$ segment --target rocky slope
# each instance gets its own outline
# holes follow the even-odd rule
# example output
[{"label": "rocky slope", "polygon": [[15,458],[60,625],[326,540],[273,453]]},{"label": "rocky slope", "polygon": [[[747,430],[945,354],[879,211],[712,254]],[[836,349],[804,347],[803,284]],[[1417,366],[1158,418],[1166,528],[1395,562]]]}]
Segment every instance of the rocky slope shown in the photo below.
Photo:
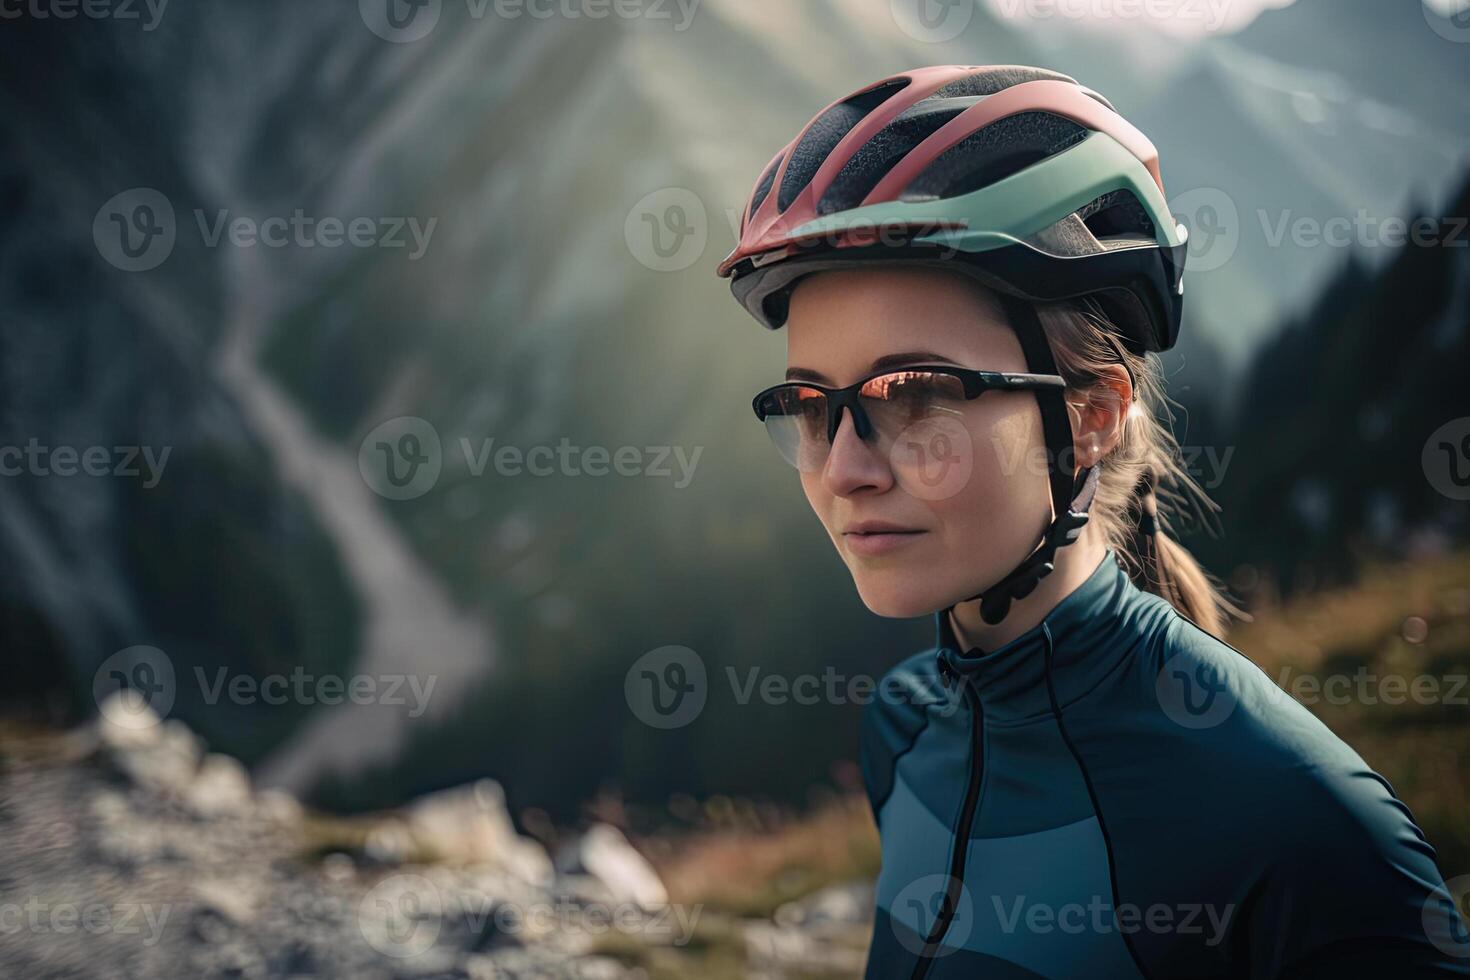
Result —
[{"label": "rocky slope", "polygon": [[734,919],[696,903],[672,902],[657,873],[617,829],[600,823],[564,844],[555,856],[514,829],[500,786],[488,780],[422,797],[397,810],[344,819],[313,813],[279,790],[254,790],[243,767],[231,757],[206,752],[194,732],[119,701],[106,703],[100,723],[62,735],[6,734],[0,759],[0,976],[124,980],[327,977],[359,980],[564,978],[622,980],[707,975],[711,946],[743,976],[777,978],[798,975],[854,976],[860,972],[872,897],[870,886],[834,887],[781,907],[768,919]]}]

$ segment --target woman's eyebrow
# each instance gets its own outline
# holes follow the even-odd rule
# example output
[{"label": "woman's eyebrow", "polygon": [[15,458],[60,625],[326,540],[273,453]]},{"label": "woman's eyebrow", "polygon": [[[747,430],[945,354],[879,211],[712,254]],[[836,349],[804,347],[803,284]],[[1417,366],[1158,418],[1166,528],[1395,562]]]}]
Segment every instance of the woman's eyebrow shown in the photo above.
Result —
[{"label": "woman's eyebrow", "polygon": [[913,351],[891,354],[877,359],[870,365],[870,370],[875,372],[919,364],[943,364],[956,365],[955,361],[947,356],[930,351]]},{"label": "woman's eyebrow", "polygon": [[[952,358],[930,351],[910,351],[886,355],[875,360],[869,366],[869,374],[918,364],[939,364],[958,365]],[[807,381],[819,384],[832,385],[831,381],[822,373],[812,369],[792,365],[786,372],[786,381]]]}]

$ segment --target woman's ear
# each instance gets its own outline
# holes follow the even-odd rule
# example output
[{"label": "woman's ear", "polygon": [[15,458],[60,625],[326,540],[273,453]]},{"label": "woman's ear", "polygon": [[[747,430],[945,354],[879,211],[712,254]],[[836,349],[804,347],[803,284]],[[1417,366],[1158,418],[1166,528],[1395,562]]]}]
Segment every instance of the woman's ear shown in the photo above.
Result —
[{"label": "woman's ear", "polygon": [[1120,364],[1103,366],[1095,383],[1087,389],[1069,391],[1067,397],[1074,438],[1074,451],[1077,465],[1084,468],[1094,466],[1118,445],[1123,437],[1127,416],[1133,402],[1133,390],[1127,370]]}]

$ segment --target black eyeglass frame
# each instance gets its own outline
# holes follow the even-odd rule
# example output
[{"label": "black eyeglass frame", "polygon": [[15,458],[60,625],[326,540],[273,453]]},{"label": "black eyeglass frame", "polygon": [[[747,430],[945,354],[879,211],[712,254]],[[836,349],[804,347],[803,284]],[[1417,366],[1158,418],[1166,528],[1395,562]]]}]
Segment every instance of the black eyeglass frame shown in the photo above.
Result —
[{"label": "black eyeglass frame", "polygon": [[842,409],[846,407],[852,416],[857,435],[866,442],[872,434],[873,427],[860,401],[859,392],[870,382],[881,377],[919,372],[952,376],[961,381],[966,401],[973,400],[988,391],[1012,391],[1066,389],[1066,381],[1059,375],[974,370],[943,365],[917,365],[880,371],[846,387],[833,388],[806,381],[790,381],[772,386],[758,393],[752,401],[752,409],[763,424],[771,413],[769,400],[779,391],[787,389],[810,389],[822,392],[826,399],[829,444],[833,441],[840,426]]}]

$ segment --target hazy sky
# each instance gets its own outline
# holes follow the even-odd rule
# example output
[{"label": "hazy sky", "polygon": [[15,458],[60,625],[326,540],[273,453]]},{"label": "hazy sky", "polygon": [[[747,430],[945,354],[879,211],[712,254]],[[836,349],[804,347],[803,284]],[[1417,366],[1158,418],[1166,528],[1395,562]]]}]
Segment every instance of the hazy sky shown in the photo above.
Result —
[{"label": "hazy sky", "polygon": [[[1145,26],[1184,36],[1206,36],[1239,30],[1256,18],[1263,10],[1288,6],[1296,0],[984,0],[994,12],[1008,19],[1040,25],[1048,22],[1069,21],[1102,28],[1133,28]],[[1432,0],[1436,4],[1453,6],[1458,0]]]}]

